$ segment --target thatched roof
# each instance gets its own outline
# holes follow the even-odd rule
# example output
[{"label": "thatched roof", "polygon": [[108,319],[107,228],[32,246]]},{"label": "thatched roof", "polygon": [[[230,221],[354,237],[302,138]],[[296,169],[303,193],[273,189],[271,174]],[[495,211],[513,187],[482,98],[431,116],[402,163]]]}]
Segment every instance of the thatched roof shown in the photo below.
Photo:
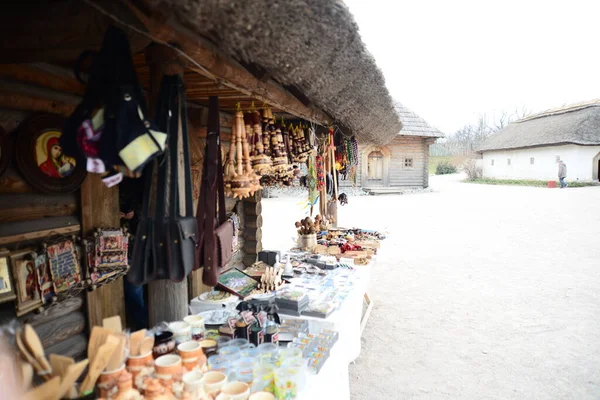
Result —
[{"label": "thatched roof", "polygon": [[262,70],[290,90],[330,115],[339,124],[350,130],[360,141],[381,144],[389,142],[403,126],[394,110],[392,100],[385,86],[384,78],[359,36],[358,28],[349,10],[342,2],[334,0],[289,0],[283,1],[261,0],[150,0],[148,2],[196,33],[207,38],[216,44],[221,51],[255,70]]},{"label": "thatched roof", "polygon": [[425,137],[440,138],[445,136],[442,132],[426,123],[428,122],[396,100],[395,105],[396,110],[400,117],[400,119],[403,124],[403,129],[397,134],[401,136],[418,136]]},{"label": "thatched roof", "polygon": [[492,150],[511,149],[566,144],[593,145],[600,145],[600,101],[593,101],[550,110],[524,118],[510,124],[503,129],[486,140],[478,150],[482,152]]}]

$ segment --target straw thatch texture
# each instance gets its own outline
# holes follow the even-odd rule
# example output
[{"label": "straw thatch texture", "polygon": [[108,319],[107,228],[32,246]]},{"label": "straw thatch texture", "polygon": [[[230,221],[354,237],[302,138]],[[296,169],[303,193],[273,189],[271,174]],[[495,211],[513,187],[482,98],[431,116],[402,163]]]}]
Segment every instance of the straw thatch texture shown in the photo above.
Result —
[{"label": "straw thatch texture", "polygon": [[224,52],[238,61],[265,71],[284,86],[295,88],[313,104],[327,113],[339,123],[352,131],[361,141],[382,144],[389,142],[400,130],[402,126],[394,109],[392,100],[385,86],[384,77],[365,47],[359,35],[357,26],[347,7],[337,0],[149,0],[148,3],[166,13],[191,30],[211,40]]},{"label": "straw thatch texture", "polygon": [[400,119],[403,124],[403,129],[397,134],[401,136],[417,136],[424,137],[441,138],[445,136],[441,131],[431,126],[420,116],[409,109],[399,102],[395,101],[395,106],[396,110],[400,117]]},{"label": "straw thatch texture", "polygon": [[595,145],[600,144],[600,103],[587,103],[581,105],[555,109],[542,113],[530,116],[510,124],[506,127],[486,140],[478,150],[480,152],[492,150],[509,149],[564,144]]}]

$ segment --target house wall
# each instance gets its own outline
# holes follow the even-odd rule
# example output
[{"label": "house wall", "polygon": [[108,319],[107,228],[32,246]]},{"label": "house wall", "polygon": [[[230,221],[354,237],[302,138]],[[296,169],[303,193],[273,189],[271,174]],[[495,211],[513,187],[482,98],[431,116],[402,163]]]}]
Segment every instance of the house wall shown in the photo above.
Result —
[{"label": "house wall", "polygon": [[[357,176],[356,181],[358,186],[365,188],[388,187],[428,187],[428,178],[429,146],[436,140],[433,138],[428,138],[409,136],[399,136],[386,146],[359,145],[360,160],[357,169]],[[384,176],[382,181],[372,181],[368,180],[367,165],[368,155],[374,151],[381,151],[384,155]],[[340,188],[353,186],[351,181],[340,178]],[[404,167],[405,158],[413,158],[413,167]]]},{"label": "house wall", "polygon": [[[556,180],[558,172],[556,157],[558,156],[567,164],[567,180],[574,180],[587,181],[598,180],[598,157],[600,150],[600,146],[584,146],[569,144],[571,145],[551,146],[525,149],[494,151],[483,152],[483,176],[488,178],[513,179]],[[510,157],[511,166],[507,161]],[[534,157],[534,163],[529,162]]]}]

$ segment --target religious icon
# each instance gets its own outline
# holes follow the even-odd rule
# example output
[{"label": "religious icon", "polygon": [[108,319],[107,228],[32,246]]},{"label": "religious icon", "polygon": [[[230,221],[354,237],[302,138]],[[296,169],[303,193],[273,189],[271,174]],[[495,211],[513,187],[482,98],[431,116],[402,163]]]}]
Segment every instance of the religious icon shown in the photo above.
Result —
[{"label": "religious icon", "polygon": [[62,128],[65,123],[64,118],[54,115],[37,115],[26,120],[19,126],[15,146],[15,160],[19,170],[27,182],[37,190],[47,193],[53,193],[72,192],[78,189],[86,175],[86,163],[76,162],[74,155],[66,154],[61,144]]},{"label": "religious icon", "polygon": [[74,245],[70,239],[47,247],[46,252],[55,292],[58,293],[65,291],[79,283],[81,279],[78,259],[76,253]]},{"label": "religious icon", "polygon": [[36,254],[35,259],[36,270],[38,281],[38,285],[40,292],[41,298],[44,303],[50,302],[53,296],[54,296],[54,292],[48,262],[45,254]]},{"label": "religious icon", "polygon": [[8,252],[0,252],[0,303],[13,300],[16,298],[15,292],[10,273]]},{"label": "religious icon", "polygon": [[75,167],[75,160],[71,157],[66,156],[63,152],[60,143],[61,132],[54,130],[50,130],[43,133],[36,139],[36,160],[41,171],[48,176],[55,178],[61,178],[70,176],[73,172]]},{"label": "religious icon", "polygon": [[40,294],[35,264],[35,253],[30,249],[11,253],[10,257],[13,271],[13,276],[15,277],[17,293],[17,317],[34,310],[43,304]]}]

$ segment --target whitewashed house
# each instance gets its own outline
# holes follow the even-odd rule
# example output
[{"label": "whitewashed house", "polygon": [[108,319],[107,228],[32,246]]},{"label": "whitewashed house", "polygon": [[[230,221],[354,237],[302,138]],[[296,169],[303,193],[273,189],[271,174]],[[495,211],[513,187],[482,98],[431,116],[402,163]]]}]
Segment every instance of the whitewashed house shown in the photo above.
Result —
[{"label": "whitewashed house", "polygon": [[591,102],[581,103],[536,114],[511,123],[503,129],[486,140],[478,150],[483,156],[483,174],[484,178],[543,180],[557,180],[558,167],[557,163],[560,158],[567,164],[567,181],[598,181],[600,165],[600,100]]}]

